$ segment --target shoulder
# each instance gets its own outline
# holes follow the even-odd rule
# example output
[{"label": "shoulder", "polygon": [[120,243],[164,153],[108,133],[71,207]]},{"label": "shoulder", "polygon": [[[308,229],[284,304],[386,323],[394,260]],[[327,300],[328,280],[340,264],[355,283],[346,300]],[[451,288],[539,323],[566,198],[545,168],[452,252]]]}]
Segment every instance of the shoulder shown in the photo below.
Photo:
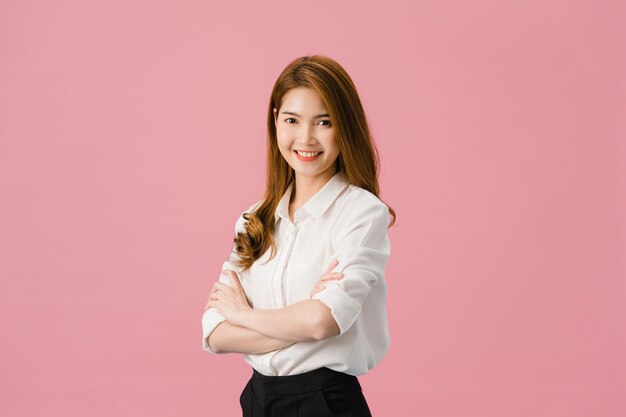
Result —
[{"label": "shoulder", "polygon": [[375,195],[369,191],[355,185],[350,184],[344,197],[342,203],[344,210],[353,217],[361,218],[365,217],[370,219],[374,218],[387,217],[389,216],[389,209],[387,205]]},{"label": "shoulder", "polygon": [[390,221],[390,214],[388,206],[374,194],[360,187],[350,184],[337,203],[337,209],[335,212],[337,225],[342,225],[341,228],[346,227],[355,227],[355,225],[368,225],[376,224],[386,228]]},{"label": "shoulder", "polygon": [[236,222],[235,231],[238,232],[245,232],[245,228],[244,226],[247,221],[244,217],[244,214],[253,212],[257,208],[258,208],[263,201],[263,199],[261,199],[256,201],[252,204],[249,207],[239,214],[239,216]]}]

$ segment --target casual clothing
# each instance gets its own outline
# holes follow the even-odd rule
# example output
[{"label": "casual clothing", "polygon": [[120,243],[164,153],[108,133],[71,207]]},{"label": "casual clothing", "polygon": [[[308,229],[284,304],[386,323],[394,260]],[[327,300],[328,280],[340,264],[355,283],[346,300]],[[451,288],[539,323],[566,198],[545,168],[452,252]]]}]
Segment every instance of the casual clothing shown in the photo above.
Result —
[{"label": "casual clothing", "polygon": [[[253,309],[278,309],[303,300],[314,299],[328,306],[341,331],[338,335],[323,340],[302,342],[261,354],[244,354],[244,359],[253,369],[253,375],[241,396],[244,417],[253,415],[250,403],[254,404],[254,416],[370,416],[356,376],[364,374],[377,365],[389,350],[390,340],[387,318],[385,271],[391,248],[387,231],[390,215],[388,207],[373,194],[350,183],[342,172],[337,172],[319,191],[294,213],[294,222],[289,217],[289,202],[294,186],[293,180],[280,200],[275,213],[275,235],[278,251],[270,261],[271,248],[255,262],[249,270],[244,272],[233,264],[238,255],[233,247],[230,258],[223,265],[219,281],[231,286],[229,275],[222,271],[229,269],[236,272]],[[204,351],[214,354],[207,342],[208,335],[226,318],[214,306],[205,311],[202,320]],[[343,272],[343,278],[326,281],[325,288],[311,297],[310,293],[330,264],[338,258],[339,262],[331,272]],[[237,219],[235,233],[245,231],[243,214],[251,212],[263,202],[257,201]],[[351,414],[345,410],[343,403],[355,407]],[[279,411],[283,407],[287,410],[300,409],[296,413]],[[294,389],[286,381],[295,382]]]}]

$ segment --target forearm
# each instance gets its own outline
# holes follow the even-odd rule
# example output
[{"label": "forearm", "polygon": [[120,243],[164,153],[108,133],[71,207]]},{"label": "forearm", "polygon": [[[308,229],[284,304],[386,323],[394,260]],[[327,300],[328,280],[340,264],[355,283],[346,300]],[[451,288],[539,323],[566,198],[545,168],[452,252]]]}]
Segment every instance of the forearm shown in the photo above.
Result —
[{"label": "forearm", "polygon": [[226,320],[217,326],[208,337],[208,341],[210,346],[213,351],[221,353],[227,352],[247,354],[256,354],[265,353],[293,344],[293,342],[287,340],[283,340],[266,336],[248,328],[233,325]]},{"label": "forearm", "polygon": [[323,331],[321,323],[325,307],[319,300],[304,300],[285,307],[277,309],[253,309],[246,311],[242,315],[240,324],[245,327],[268,337],[278,339],[296,342],[320,340],[322,335],[319,333]]}]

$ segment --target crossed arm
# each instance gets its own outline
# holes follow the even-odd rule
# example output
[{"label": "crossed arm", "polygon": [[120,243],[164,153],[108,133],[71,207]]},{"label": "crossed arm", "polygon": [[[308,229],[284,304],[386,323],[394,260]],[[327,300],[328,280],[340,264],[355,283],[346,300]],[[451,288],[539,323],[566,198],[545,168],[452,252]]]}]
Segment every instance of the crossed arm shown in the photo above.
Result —
[{"label": "crossed arm", "polygon": [[215,288],[221,290],[221,295],[216,293],[206,305],[219,307],[220,316],[214,313],[206,321],[213,326],[212,332],[205,337],[205,347],[216,353],[264,353],[299,342],[320,340],[343,334],[353,325],[371,288],[384,279],[384,272],[390,252],[390,244],[387,232],[390,214],[386,205],[360,208],[354,213],[355,222],[344,236],[339,236],[333,256],[335,260],[328,268],[327,273],[335,266],[337,259],[342,259],[342,285],[330,281],[324,290],[314,294],[311,298],[277,309],[252,309],[247,301],[236,274],[232,271],[231,287],[225,284],[230,280],[216,283]]},{"label": "crossed arm", "polygon": [[207,339],[210,349],[216,353],[226,353],[259,354],[269,352],[292,344],[292,342],[268,337],[250,329],[243,327],[234,325],[227,321],[223,321],[211,332]]},{"label": "crossed arm", "polygon": [[264,353],[302,341],[321,340],[339,334],[339,328],[328,307],[318,300],[304,300],[279,309],[249,309],[239,315],[237,325],[226,321],[219,324],[206,339],[212,351],[223,354],[227,352],[253,354]]},{"label": "crossed arm", "polygon": [[[251,308],[237,274],[232,270],[226,269],[216,284],[206,307],[217,307],[222,320],[206,338],[207,347],[215,353],[238,353],[257,354],[272,351],[298,342],[322,340],[340,334],[340,328],[329,307],[319,300],[313,299],[302,300],[279,309],[255,309]],[[330,273],[331,269],[337,265],[338,261],[334,260],[329,267],[312,293],[314,296],[321,288],[321,281],[337,278],[344,274],[338,273]],[[230,285],[226,284],[225,275],[229,277]]]}]

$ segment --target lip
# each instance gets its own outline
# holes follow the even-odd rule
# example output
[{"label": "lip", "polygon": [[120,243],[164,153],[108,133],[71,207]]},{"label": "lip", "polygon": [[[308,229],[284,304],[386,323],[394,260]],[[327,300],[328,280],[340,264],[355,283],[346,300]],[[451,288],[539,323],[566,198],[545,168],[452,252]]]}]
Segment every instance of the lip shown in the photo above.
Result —
[{"label": "lip", "polygon": [[[322,152],[323,151],[318,151],[320,152],[316,155],[312,157],[306,157],[302,156],[295,150],[294,149],[294,153],[299,160],[307,162],[308,161],[313,161],[319,158]],[[313,151],[308,151],[309,152],[315,152]],[[304,152],[308,152],[306,151],[304,151]]]}]

